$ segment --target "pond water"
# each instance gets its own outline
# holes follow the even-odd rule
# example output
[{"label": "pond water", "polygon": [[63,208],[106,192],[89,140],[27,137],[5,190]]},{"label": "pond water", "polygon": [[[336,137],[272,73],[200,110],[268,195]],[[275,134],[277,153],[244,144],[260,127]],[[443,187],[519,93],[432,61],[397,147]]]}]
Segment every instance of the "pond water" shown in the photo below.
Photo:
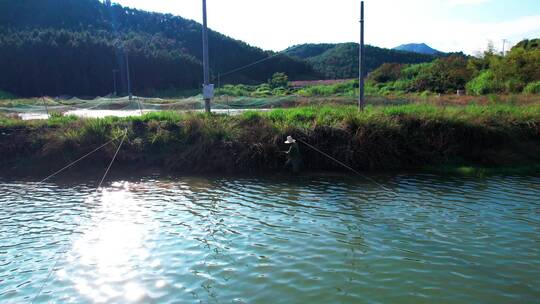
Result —
[{"label": "pond water", "polygon": [[491,177],[483,179],[440,177],[429,175],[396,175],[376,178],[385,189],[361,179],[336,176],[304,176],[296,178],[213,178],[191,177],[174,178],[150,177],[127,181],[118,179],[97,192],[94,182],[59,182],[40,185],[29,182],[0,181],[0,303],[190,303],[194,302],[211,303],[535,303],[540,299],[540,177]]},{"label": "pond water", "polygon": [[[83,118],[94,118],[117,117],[130,117],[141,116],[141,112],[140,110],[106,110],[84,109],[77,110],[72,110],[62,113],[65,115],[72,115]],[[46,112],[28,112],[16,115],[23,120],[43,120],[51,118]],[[247,111],[268,111],[271,109],[212,109],[212,112],[216,114],[220,114],[239,115]],[[176,110],[176,112],[202,112],[205,110],[195,109],[193,110]],[[146,114],[158,111],[145,109],[142,113]]]}]

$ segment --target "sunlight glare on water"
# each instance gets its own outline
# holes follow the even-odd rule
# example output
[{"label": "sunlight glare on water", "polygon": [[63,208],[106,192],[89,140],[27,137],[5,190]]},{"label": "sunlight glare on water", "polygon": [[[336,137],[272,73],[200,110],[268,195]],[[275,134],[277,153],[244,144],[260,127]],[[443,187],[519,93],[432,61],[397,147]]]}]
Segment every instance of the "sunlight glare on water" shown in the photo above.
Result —
[{"label": "sunlight glare on water", "polygon": [[[145,297],[145,292],[136,281],[137,273],[134,269],[141,263],[145,263],[150,255],[148,245],[145,241],[146,233],[152,224],[147,222],[148,217],[140,203],[136,201],[128,183],[115,183],[110,190],[103,191],[101,195],[101,205],[90,221],[91,229],[87,231],[78,239],[74,240],[73,247],[68,256],[69,263],[66,270],[67,277],[72,278],[75,285],[80,287],[79,292],[86,294],[96,302],[104,302],[109,298],[124,295],[126,300],[135,301]],[[88,269],[83,278],[77,278],[82,269]],[[94,275],[89,281],[88,275]]]},{"label": "sunlight glare on water", "polygon": [[[404,175],[379,179],[392,193],[365,181],[342,177],[320,177],[280,179],[214,178],[145,178],[138,181],[117,181],[97,193],[91,184],[73,181],[33,187],[33,183],[0,181],[0,298],[3,303],[29,303],[46,282],[35,302],[118,303],[236,302],[241,303],[416,303],[421,302],[472,303],[532,303],[540,297],[540,177],[494,177],[483,179],[445,178],[427,175],[412,176]],[[47,273],[55,265],[51,276],[47,281]]]}]

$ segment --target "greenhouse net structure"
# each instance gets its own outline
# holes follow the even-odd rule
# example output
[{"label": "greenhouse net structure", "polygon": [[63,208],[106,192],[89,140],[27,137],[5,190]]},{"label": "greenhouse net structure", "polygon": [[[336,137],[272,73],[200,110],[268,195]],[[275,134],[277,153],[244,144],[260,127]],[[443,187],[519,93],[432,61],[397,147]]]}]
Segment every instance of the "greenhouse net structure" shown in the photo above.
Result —
[{"label": "greenhouse net structure", "polygon": [[[77,98],[56,98],[46,97],[30,99],[0,100],[0,112],[12,116],[18,116],[24,119],[44,119],[55,113],[66,115],[75,115],[83,117],[128,116],[133,116],[156,111],[202,111],[204,107],[202,95],[192,97],[169,99],[138,97],[100,97],[89,100]],[[215,112],[232,114],[251,109],[269,109],[296,105],[303,98],[296,96],[268,97],[245,97],[217,96],[212,103],[212,107]]]}]

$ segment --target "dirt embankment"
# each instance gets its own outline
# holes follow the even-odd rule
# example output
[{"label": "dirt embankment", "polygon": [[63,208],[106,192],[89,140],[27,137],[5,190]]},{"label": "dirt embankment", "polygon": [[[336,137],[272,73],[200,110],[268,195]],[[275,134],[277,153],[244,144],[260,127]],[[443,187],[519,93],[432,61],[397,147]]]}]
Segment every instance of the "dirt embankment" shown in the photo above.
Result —
[{"label": "dirt embankment", "polygon": [[[0,127],[0,176],[20,171],[31,172],[53,172],[100,146],[113,138],[117,139],[75,166],[75,171],[106,166],[113,156],[120,141],[121,130],[128,130],[126,140],[117,157],[116,166],[130,168],[155,168],[176,173],[213,173],[222,174],[245,173],[265,173],[283,170],[286,146],[283,142],[288,134],[305,141],[360,171],[386,171],[419,169],[424,167],[458,163],[487,167],[502,167],[540,165],[540,122],[503,125],[496,123],[465,123],[451,120],[425,119],[408,116],[393,117],[390,121],[376,120],[360,122],[353,120],[332,126],[314,125],[308,128],[278,127],[267,118],[257,116],[247,119],[230,119],[214,118],[179,121],[131,121],[115,120],[103,125],[91,126],[85,121],[77,121],[56,127]],[[340,165],[308,147],[299,143],[306,170],[344,171]]]}]

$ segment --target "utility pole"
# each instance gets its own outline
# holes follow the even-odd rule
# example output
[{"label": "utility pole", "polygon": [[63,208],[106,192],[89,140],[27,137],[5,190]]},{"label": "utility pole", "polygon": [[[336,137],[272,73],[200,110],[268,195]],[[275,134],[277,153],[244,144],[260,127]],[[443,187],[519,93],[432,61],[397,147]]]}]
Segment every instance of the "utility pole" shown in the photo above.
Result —
[{"label": "utility pole", "polygon": [[505,56],[505,50],[506,44],[508,41],[507,39],[503,39],[502,42],[503,42],[502,55]]},{"label": "utility pole", "polygon": [[46,112],[48,119],[49,117],[49,112],[46,100],[45,99],[42,94],[42,99]]},{"label": "utility pole", "polygon": [[365,72],[365,61],[364,38],[364,1],[361,1],[360,24],[360,34],[359,57],[359,109],[364,112],[365,104],[364,80]]},{"label": "utility pole", "polygon": [[[129,55],[126,50],[126,56],[125,54],[126,62],[127,81],[128,89],[129,102],[130,101],[132,101],[133,97],[133,95],[131,89],[130,69],[129,64]],[[144,113],[143,112],[142,106],[139,99],[137,99],[137,102],[140,112],[141,117]]]},{"label": "utility pole", "polygon": [[118,70],[117,69],[113,69],[112,72],[113,72],[113,76],[114,90],[114,95],[116,98],[117,94],[117,86],[116,75],[118,72]]},{"label": "utility pole", "polygon": [[205,104],[205,111],[210,114],[211,110],[211,100],[214,94],[214,88],[212,84],[210,84],[209,65],[208,37],[207,18],[206,0],[202,0],[203,10],[203,27],[202,31],[203,49],[203,71],[204,79],[203,92],[203,96]]},{"label": "utility pole", "polygon": [[128,92],[129,99],[131,102],[132,98],[132,93],[131,88],[130,75],[129,60],[129,56],[126,50],[125,56],[126,64],[126,68]]}]

